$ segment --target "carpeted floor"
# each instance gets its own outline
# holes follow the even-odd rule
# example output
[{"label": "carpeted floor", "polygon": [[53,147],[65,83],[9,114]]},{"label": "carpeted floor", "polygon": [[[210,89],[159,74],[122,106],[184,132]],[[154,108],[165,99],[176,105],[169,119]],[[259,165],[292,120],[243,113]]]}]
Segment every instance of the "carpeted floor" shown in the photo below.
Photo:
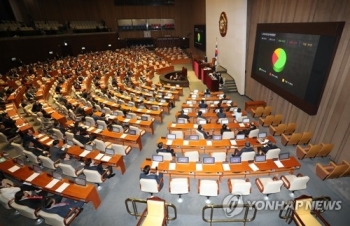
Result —
[{"label": "carpeted floor", "polygon": [[[143,151],[134,150],[125,158],[126,172],[123,176],[116,170],[116,176],[102,184],[102,190],[98,191],[102,202],[99,208],[95,210],[90,202],[84,205],[84,210],[81,214],[71,225],[100,226],[108,226],[112,225],[123,226],[136,225],[137,221],[135,218],[127,213],[124,201],[128,198],[134,198],[145,199],[150,195],[140,191],[139,184],[140,165],[144,159],[151,156],[156,151],[156,143],[158,138],[167,134],[167,124],[174,121],[174,116],[175,112],[180,110],[181,104],[190,92],[190,89],[196,89],[203,90],[206,88],[195,76],[190,65],[185,65],[188,69],[190,84],[190,88],[184,88],[184,94],[169,115],[165,114],[163,123],[155,122],[155,133],[153,136],[147,133],[142,139],[143,145]],[[320,162],[327,165],[330,159],[324,158],[301,160],[302,168],[295,173],[301,173],[310,177],[307,190],[295,192],[296,197],[303,194],[311,195],[315,197],[324,196],[329,196],[333,200],[342,200],[342,208],[338,211],[326,211],[323,215],[331,225],[348,225],[350,206],[350,178],[344,178],[322,181],[315,175],[315,163]],[[177,203],[178,196],[169,194],[169,180],[165,176],[165,184],[158,196],[175,205],[177,209],[177,219],[174,221],[170,221],[169,225],[179,226],[186,225],[209,225],[202,220],[202,209],[205,204],[206,198],[198,195],[197,182],[194,178],[190,180],[190,190],[189,194],[183,195],[184,203]],[[13,215],[14,211],[5,209],[0,206],[0,225],[5,226],[15,225],[18,226],[25,226],[34,225],[36,221],[17,215]],[[278,217],[279,211],[258,211],[255,220],[246,224],[255,226],[260,225],[282,225],[286,224],[283,220]],[[243,198],[244,202],[263,200],[263,196],[258,190],[254,182],[256,177],[249,178],[252,183],[252,194]],[[221,204],[223,200],[228,194],[227,180],[225,178],[220,185],[220,193],[218,197],[211,197],[212,204]],[[274,194],[270,196],[270,200],[290,200],[289,192],[283,187],[280,193]],[[233,100],[242,108],[244,108],[244,103],[250,100],[246,97],[235,93],[227,95]],[[280,144],[280,137],[275,137],[277,141],[277,146],[281,147],[283,152],[290,152],[291,155],[295,155],[295,147],[291,146],[285,147]],[[215,216],[225,218],[222,210],[216,210]],[[138,208],[138,212],[142,212],[145,206],[141,204]],[[178,70],[184,65],[178,65],[174,70]],[[231,224],[217,223],[213,225],[229,225]],[[267,131],[267,128],[261,128],[262,131]],[[156,75],[153,81],[158,81]],[[11,149],[10,146],[5,149]]]}]

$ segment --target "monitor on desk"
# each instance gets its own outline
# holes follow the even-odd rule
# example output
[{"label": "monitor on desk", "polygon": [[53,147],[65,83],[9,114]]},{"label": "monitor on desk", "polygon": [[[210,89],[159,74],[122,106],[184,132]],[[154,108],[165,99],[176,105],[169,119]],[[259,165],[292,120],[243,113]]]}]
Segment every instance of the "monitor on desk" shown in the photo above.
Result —
[{"label": "monitor on desk", "polygon": [[123,128],[125,126],[129,126],[129,123],[127,122],[123,122],[122,124]]},{"label": "monitor on desk", "polygon": [[180,124],[185,124],[186,122],[187,121],[183,118],[179,118],[178,120],[177,118],[177,123]]},{"label": "monitor on desk", "polygon": [[289,153],[280,153],[279,156],[279,160],[282,160],[289,159],[290,156]]},{"label": "monitor on desk", "polygon": [[177,163],[189,163],[189,157],[177,157]]},{"label": "monitor on desk", "polygon": [[209,94],[205,94],[204,97],[206,98],[210,98],[212,96]]},{"label": "monitor on desk", "polygon": [[68,140],[67,139],[66,144],[70,146],[74,146],[74,142],[72,140]]},{"label": "monitor on desk", "polygon": [[19,166],[21,167],[24,166],[24,162],[23,159],[22,159],[18,157],[16,158],[15,159],[15,163]]},{"label": "monitor on desk", "polygon": [[189,138],[189,140],[199,140],[199,136],[197,135],[190,135]]},{"label": "monitor on desk", "polygon": [[222,140],[222,136],[220,135],[212,135],[212,140]]},{"label": "monitor on desk", "polygon": [[62,174],[55,170],[52,172],[52,176],[54,179],[61,180],[62,180]]},{"label": "monitor on desk", "polygon": [[114,116],[118,116],[118,112],[116,111],[114,111],[113,114]]},{"label": "monitor on desk", "polygon": [[191,97],[191,98],[196,99],[197,95],[196,94],[192,94]]},{"label": "monitor on desk", "polygon": [[158,111],[158,107],[153,106],[152,108],[151,106],[151,110],[156,111]]},{"label": "monitor on desk", "polygon": [[186,114],[188,114],[189,110],[187,109],[183,109],[183,112]]},{"label": "monitor on desk", "polygon": [[98,124],[97,130],[98,129],[103,130],[104,128],[104,126],[102,124]]},{"label": "monitor on desk", "polygon": [[33,164],[32,167],[33,167],[33,171],[40,174],[41,172],[42,174],[42,169],[39,165],[35,164]]},{"label": "monitor on desk", "polygon": [[154,102],[155,99],[153,98],[149,98],[150,103],[151,102]]},{"label": "monitor on desk", "polygon": [[131,114],[127,114],[126,117],[128,119],[132,119],[132,115]]},{"label": "monitor on desk", "polygon": [[112,131],[118,133],[122,132],[120,130],[120,128],[116,127],[114,127],[112,126]]},{"label": "monitor on desk", "polygon": [[176,138],[176,134],[167,134],[167,139],[170,140],[175,140]]},{"label": "monitor on desk", "polygon": [[244,123],[249,123],[250,121],[250,119],[248,118],[243,118],[242,121]]},{"label": "monitor on desk", "polygon": [[214,164],[215,162],[215,157],[203,157],[203,164]]},{"label": "monitor on desk", "polygon": [[258,138],[262,139],[266,138],[267,134],[266,132],[260,132],[262,133],[258,133]]},{"label": "monitor on desk", "polygon": [[148,121],[148,117],[146,116],[141,116],[141,120],[144,121]]},{"label": "monitor on desk", "polygon": [[89,127],[91,126],[91,123],[89,121],[85,121],[85,125]]},{"label": "monitor on desk", "polygon": [[199,120],[198,123],[198,124],[202,125],[207,124],[206,120],[204,118],[203,120]]},{"label": "monitor on desk", "polygon": [[115,154],[114,149],[110,148],[106,148],[105,150],[105,154],[108,155],[114,155]]},{"label": "monitor on desk", "polygon": [[256,155],[255,158],[255,162],[265,162],[266,160],[266,155]]},{"label": "monitor on desk", "polygon": [[186,104],[191,105],[192,103],[192,101],[186,101]]},{"label": "monitor on desk", "polygon": [[106,113],[105,109],[102,109],[101,111],[102,113]]},{"label": "monitor on desk", "polygon": [[245,138],[245,134],[237,134],[236,136],[236,140],[244,140]]},{"label": "monitor on desk", "polygon": [[78,177],[74,178],[74,183],[81,186],[86,186],[86,179],[85,178],[81,178]]},{"label": "monitor on desk", "polygon": [[226,125],[230,122],[229,121],[228,119],[224,119],[222,120],[221,121],[222,126],[223,124],[227,124]]},{"label": "monitor on desk", "polygon": [[152,155],[152,161],[157,162],[163,162],[163,156],[161,155]]},{"label": "monitor on desk", "polygon": [[161,103],[165,103],[167,101],[165,99],[161,99],[160,101]]},{"label": "monitor on desk", "polygon": [[234,157],[230,157],[230,163],[233,164],[237,163],[241,163],[241,157],[239,156],[232,156]]},{"label": "monitor on desk", "polygon": [[129,129],[128,133],[131,135],[136,135],[136,130]]},{"label": "monitor on desk", "polygon": [[85,144],[84,146],[84,150],[88,151],[92,151],[93,150],[93,146],[90,144]]}]

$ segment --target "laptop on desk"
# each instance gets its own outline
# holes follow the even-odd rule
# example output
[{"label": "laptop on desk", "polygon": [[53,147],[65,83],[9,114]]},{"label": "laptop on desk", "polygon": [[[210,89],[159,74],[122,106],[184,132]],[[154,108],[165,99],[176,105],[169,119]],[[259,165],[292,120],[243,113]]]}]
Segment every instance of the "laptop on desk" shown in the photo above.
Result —
[{"label": "laptop on desk", "polygon": [[261,144],[262,143],[264,142],[266,137],[267,137],[267,133],[265,132],[260,132],[262,133],[258,133],[258,140]]},{"label": "laptop on desk", "polygon": [[280,153],[279,156],[279,160],[286,160],[290,158],[290,157],[289,153]]},{"label": "laptop on desk", "polygon": [[130,135],[136,135],[136,130],[129,129],[128,132]]},{"label": "laptop on desk", "polygon": [[154,169],[157,167],[158,167],[159,162],[163,162],[163,156],[161,155],[152,155],[152,164],[151,168]]},{"label": "laptop on desk", "polygon": [[212,135],[212,140],[222,140],[222,136],[220,135]]},{"label": "laptop on desk", "polygon": [[266,156],[264,155],[259,155],[255,156],[255,162],[266,162]]},{"label": "laptop on desk", "polygon": [[22,159],[18,157],[14,159],[15,162],[19,167],[23,167],[24,166],[24,162],[23,159]]},{"label": "laptop on desk", "polygon": [[199,136],[197,135],[190,135],[189,138],[189,140],[199,140]]},{"label": "laptop on desk", "polygon": [[141,116],[141,120],[144,121],[148,121],[148,117],[146,116]]},{"label": "laptop on desk", "polygon": [[242,121],[242,123],[249,123],[250,121],[250,119],[248,118],[243,118]]},{"label": "laptop on desk", "polygon": [[84,150],[87,151],[92,151],[93,150],[93,146],[90,144],[85,144],[84,146]]},{"label": "laptop on desk", "polygon": [[189,157],[177,157],[177,163],[183,163],[181,164],[185,163],[189,163]]},{"label": "laptop on desk", "polygon": [[169,140],[175,140],[176,138],[176,134],[167,134],[167,135],[166,139]]},{"label": "laptop on desk", "polygon": [[32,167],[33,167],[33,171],[40,174],[42,173],[42,169],[39,165],[35,164],[33,164]]},{"label": "laptop on desk", "polygon": [[232,156],[234,157],[230,157],[230,163],[232,164],[236,164],[241,163],[241,157],[239,156]]},{"label": "laptop on desk", "polygon": [[120,128],[116,127],[112,127],[112,131],[118,133],[122,132],[120,130]]},{"label": "laptop on desk", "polygon": [[203,164],[215,164],[215,157],[203,157]]},{"label": "laptop on desk", "polygon": [[177,119],[177,123],[180,124],[185,124],[186,123],[185,119],[179,118],[181,119]]},{"label": "laptop on desk", "polygon": [[245,140],[245,134],[237,134],[236,136],[236,140]]},{"label": "laptop on desk", "polygon": [[87,182],[86,184],[86,179],[85,178],[81,178],[77,177],[75,178],[74,179],[74,183],[77,185],[82,186],[86,186]]},{"label": "laptop on desk", "polygon": [[105,155],[112,156],[116,153],[115,152],[114,149],[110,148],[106,148],[105,151]]},{"label": "laptop on desk", "polygon": [[62,178],[62,174],[55,170],[52,172],[52,176],[54,179],[61,180],[62,180],[63,176]]}]

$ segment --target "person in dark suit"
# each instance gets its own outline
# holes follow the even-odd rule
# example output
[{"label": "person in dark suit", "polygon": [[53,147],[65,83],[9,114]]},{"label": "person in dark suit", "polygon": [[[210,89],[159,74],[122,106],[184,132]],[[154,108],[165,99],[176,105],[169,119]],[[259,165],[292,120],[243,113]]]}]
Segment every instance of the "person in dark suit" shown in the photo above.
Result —
[{"label": "person in dark suit", "polygon": [[200,118],[206,120],[208,123],[208,120],[202,115],[202,111],[198,111],[197,118]]},{"label": "person in dark suit", "polygon": [[47,156],[48,154],[48,152],[39,148],[35,147],[34,143],[30,141],[28,144],[27,148],[26,149],[27,151],[31,151],[34,155],[38,156],[42,155],[43,156]]},{"label": "person in dark suit", "polygon": [[28,145],[30,141],[31,142],[33,143],[35,147],[37,147],[41,149],[45,149],[43,145],[34,137],[33,132],[31,129],[29,129],[26,134],[23,135],[22,140],[22,145],[25,149]]},{"label": "person in dark suit", "polygon": [[20,205],[26,206],[32,209],[36,209],[42,206],[44,200],[44,196],[40,196],[35,194],[32,192],[20,190],[15,195],[15,202]]},{"label": "person in dark suit", "polygon": [[35,113],[38,112],[40,112],[42,108],[42,104],[38,101],[34,101],[36,102],[32,105],[32,107],[31,111]]},{"label": "person in dark suit", "polygon": [[65,218],[70,212],[73,208],[79,208],[81,212],[82,211],[84,203],[85,202],[80,201],[76,201],[69,199],[62,200],[61,202],[56,202],[56,200],[55,199],[51,197],[47,197],[44,201],[43,208],[42,206],[41,210],[48,213],[52,213],[57,214],[63,218]]},{"label": "person in dark suit", "polygon": [[189,116],[185,114],[183,110],[181,110],[180,113],[177,118],[186,118],[188,121],[189,117]]},{"label": "person in dark suit", "polygon": [[259,152],[260,150],[264,153],[266,154],[269,150],[278,148],[275,144],[270,141],[266,144],[268,145],[264,145],[263,147],[258,147]]},{"label": "person in dark suit", "polygon": [[157,172],[155,174],[150,172],[151,167],[148,165],[147,164],[144,168],[142,173],[140,173],[139,179],[153,179],[157,181],[157,183],[160,187],[161,190],[163,186],[164,185],[163,180],[163,174],[158,172],[158,169]]},{"label": "person in dark suit", "polygon": [[206,89],[204,93],[206,95],[210,95],[211,93],[209,89]]},{"label": "person in dark suit", "polygon": [[62,150],[59,146],[59,140],[54,140],[52,145],[49,150],[51,160],[54,161],[56,161],[60,159],[60,155],[65,153],[66,152]]},{"label": "person in dark suit", "polygon": [[96,164],[95,163],[91,158],[87,159],[86,159],[84,163],[84,169],[93,170],[94,170],[98,171],[101,176],[102,174],[104,178],[111,178],[115,176],[115,172],[114,174],[113,171],[112,166],[109,166],[105,168],[103,168],[102,163]]},{"label": "person in dark suit", "polygon": [[2,119],[2,124],[3,124],[5,128],[17,128],[16,126],[16,122],[10,118],[7,114],[5,114]]},{"label": "person in dark suit", "polygon": [[197,131],[201,133],[202,135],[203,133],[204,138],[207,139],[211,139],[211,136],[207,133],[209,132],[205,132],[203,129],[202,125],[198,125]]},{"label": "person in dark suit", "polygon": [[224,132],[229,132],[232,130],[228,128],[226,124],[223,124],[221,129],[220,132],[222,136]]},{"label": "person in dark suit", "polygon": [[234,155],[237,156],[241,156],[242,153],[247,152],[254,152],[253,146],[252,148],[250,142],[247,141],[245,144],[245,148],[244,146],[239,152],[237,148]]},{"label": "person in dark suit", "polygon": [[167,148],[163,148],[163,142],[160,142],[157,144],[157,148],[156,153],[162,152],[167,153],[171,153],[171,154],[174,158],[175,154],[174,149],[171,149],[170,146],[167,146]]},{"label": "person in dark suit", "polygon": [[206,108],[209,106],[203,101],[205,100],[201,100],[201,103],[199,104],[199,108]]},{"label": "person in dark suit", "polygon": [[224,113],[222,108],[221,107],[218,113],[217,112],[217,116],[220,120],[220,118],[226,118],[226,114]]},{"label": "person in dark suit", "polygon": [[249,127],[248,129],[244,130],[243,131],[246,137],[247,136],[248,136],[250,132],[251,131],[256,129],[257,128],[254,123],[255,122],[250,122]]}]

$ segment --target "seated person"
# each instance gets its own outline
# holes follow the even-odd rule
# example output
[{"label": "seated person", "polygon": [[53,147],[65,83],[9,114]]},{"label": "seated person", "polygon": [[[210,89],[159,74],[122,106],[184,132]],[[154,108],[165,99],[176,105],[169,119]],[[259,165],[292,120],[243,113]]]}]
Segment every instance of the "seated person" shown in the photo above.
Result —
[{"label": "seated person", "polygon": [[203,133],[204,138],[207,139],[211,139],[212,136],[208,134],[210,133],[204,131],[202,125],[198,125],[197,131],[201,133],[202,135]]},{"label": "seated person", "polygon": [[35,147],[37,147],[41,149],[45,149],[43,145],[35,138],[37,137],[34,137],[34,133],[33,130],[29,129],[26,134],[23,135],[22,140],[22,144],[25,149],[28,145],[30,141],[31,142],[33,143]]},{"label": "seated person", "polygon": [[197,118],[200,118],[206,120],[207,123],[209,121],[202,115],[202,111],[198,111]]},{"label": "seated person", "polygon": [[156,153],[162,152],[167,153],[171,153],[171,154],[174,158],[175,154],[174,149],[171,149],[170,146],[167,146],[167,148],[163,148],[163,143],[161,142],[160,141],[157,145],[158,149],[157,147]]},{"label": "seated person", "polygon": [[26,149],[27,151],[31,151],[35,156],[41,156],[39,155],[46,156],[50,153],[46,151],[35,146],[33,142],[31,141],[30,140]]},{"label": "seated person", "polygon": [[38,112],[40,112],[43,106],[42,105],[39,101],[35,101],[35,102],[32,106],[32,107],[31,111],[35,113]]},{"label": "seated person", "polygon": [[216,114],[219,120],[221,118],[226,118],[226,114],[224,113],[222,108],[220,108],[219,112]]},{"label": "seated person", "polygon": [[249,127],[248,129],[243,130],[244,133],[246,137],[249,135],[250,131],[254,130],[258,127],[256,127],[254,122],[250,122]]},{"label": "seated person", "polygon": [[2,121],[3,126],[6,128],[16,128],[17,131],[16,121],[15,121],[8,116],[7,114],[3,114]]},{"label": "seated person", "polygon": [[74,207],[78,208],[82,210],[83,208],[84,202],[80,201],[77,201],[65,198],[63,201],[59,202],[57,202],[54,198],[50,197],[46,197],[44,201],[44,203],[41,209],[43,211],[49,213],[57,214],[63,218],[65,218],[70,212]]},{"label": "seated person", "polygon": [[5,199],[10,200],[14,198],[16,193],[21,190],[20,187],[15,187],[13,184],[13,182],[7,179],[2,179],[1,183],[0,192],[0,193]]},{"label": "seated person", "polygon": [[77,131],[74,135],[74,139],[78,140],[78,141],[84,145],[88,143],[96,138],[95,136],[86,134],[86,130],[84,128],[77,130]]},{"label": "seated person", "polygon": [[171,75],[170,78],[170,80],[178,80],[179,78],[179,76],[176,72],[175,75]]},{"label": "seated person", "polygon": [[225,94],[221,96],[223,97],[219,99],[223,100],[227,100],[229,98],[226,98],[226,94]]},{"label": "seated person", "polygon": [[244,146],[239,152],[237,148],[235,151],[235,154],[233,155],[237,156],[241,156],[242,153],[247,152],[252,152],[252,151],[254,152],[253,146],[252,148],[250,142],[247,141],[245,144],[245,148]]},{"label": "seated person", "polygon": [[242,121],[241,117],[242,119],[242,113],[241,108],[237,108],[237,110],[238,111],[234,112],[234,115],[237,121],[240,122]]},{"label": "seated person", "polygon": [[270,149],[274,149],[278,148],[275,144],[270,141],[267,143],[267,144],[262,147],[258,147],[258,150],[263,152],[265,155]]},{"label": "seated person", "polygon": [[66,129],[63,124],[59,123],[58,121],[54,121],[54,125],[53,123],[54,128],[58,129],[59,130],[60,130],[64,137],[65,135]]},{"label": "seated person", "polygon": [[16,126],[14,127],[7,127],[7,128],[2,124],[0,124],[0,132],[4,134],[7,138],[9,140],[13,138],[14,138],[19,135],[17,131],[18,130]]},{"label": "seated person", "polygon": [[199,104],[199,108],[207,108],[208,106],[203,99],[202,101],[201,99],[201,103]]},{"label": "seated person", "polygon": [[103,178],[111,178],[115,176],[115,172],[114,174],[113,171],[112,166],[108,166],[105,168],[103,168],[102,163],[102,162],[98,164],[95,164],[94,160],[93,160],[90,158],[89,158],[85,160],[84,165],[84,169],[93,170],[94,170],[98,171],[100,175],[103,175]]},{"label": "seated person", "polygon": [[64,150],[63,151],[59,145],[59,140],[54,140],[51,147],[50,147],[49,151],[50,155],[50,159],[55,162],[56,161],[60,159],[61,154],[65,154],[66,152]]},{"label": "seated person", "polygon": [[180,113],[177,118],[184,118],[188,120],[189,120],[189,116],[185,114],[183,110],[181,110]]},{"label": "seated person", "polygon": [[220,132],[222,136],[224,132],[229,132],[232,130],[230,129],[229,128],[226,124],[223,124],[221,129]]},{"label": "seated person", "polygon": [[211,93],[209,89],[206,89],[204,93],[206,95],[210,95]]},{"label": "seated person", "polygon": [[62,153],[60,156],[60,163],[61,163],[65,164],[70,165],[75,169],[77,170],[78,169],[82,168],[84,164],[78,160],[72,157],[66,153]]},{"label": "seated person", "polygon": [[17,204],[21,205],[26,206],[32,209],[36,209],[40,207],[43,203],[44,199],[44,196],[37,195],[35,192],[31,191],[25,191],[21,190],[17,192],[16,191],[14,199]]},{"label": "seated person", "polygon": [[164,185],[163,180],[163,174],[158,172],[158,169],[155,174],[153,173],[151,173],[151,167],[148,165],[147,164],[144,168],[142,173],[140,173],[139,179],[153,179],[157,181],[157,183],[160,187],[161,190],[163,186]]}]

